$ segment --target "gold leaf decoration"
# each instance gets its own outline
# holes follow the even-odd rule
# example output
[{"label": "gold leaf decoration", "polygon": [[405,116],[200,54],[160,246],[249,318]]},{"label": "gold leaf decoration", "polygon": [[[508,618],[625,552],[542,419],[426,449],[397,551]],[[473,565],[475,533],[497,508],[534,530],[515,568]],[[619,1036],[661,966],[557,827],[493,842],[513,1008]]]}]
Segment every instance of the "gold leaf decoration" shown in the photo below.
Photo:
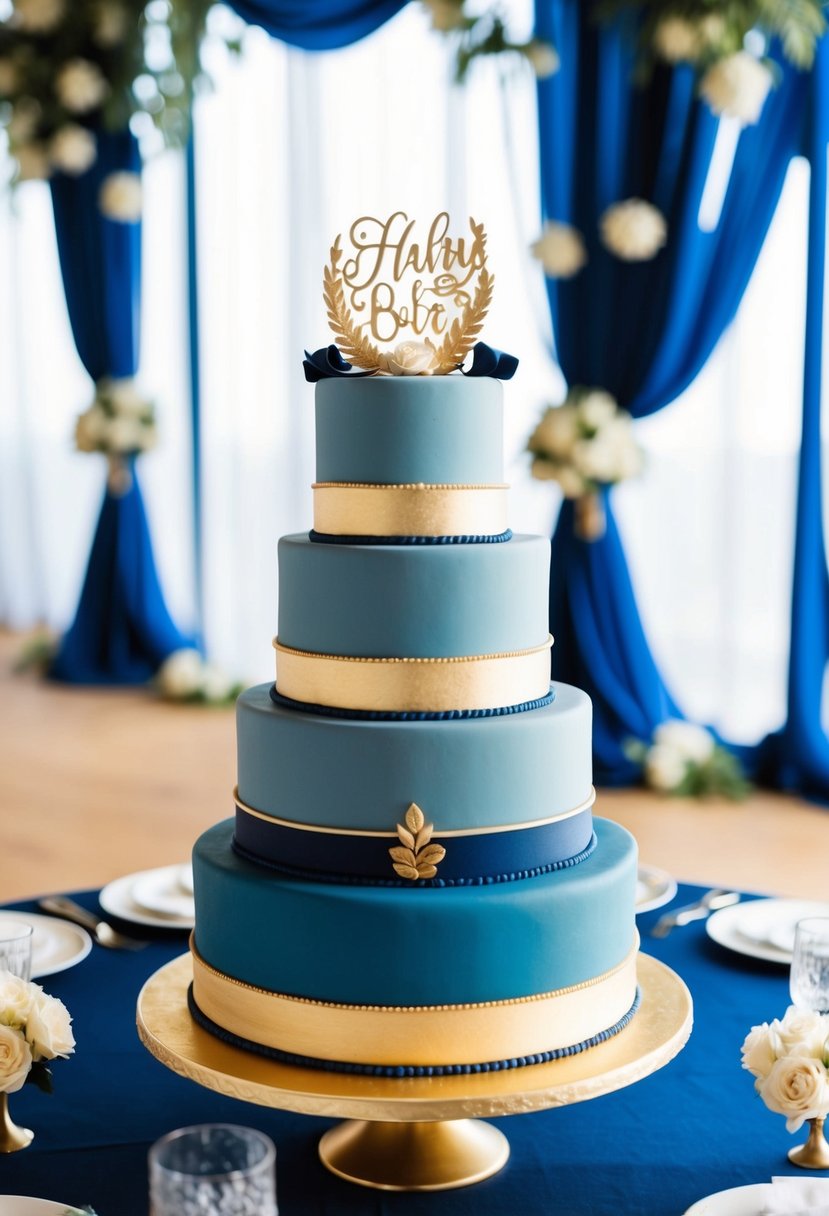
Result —
[{"label": "gold leaf decoration", "polygon": [[329,321],[342,354],[347,361],[366,370],[387,370],[387,361],[377,348],[355,325],[345,300],[343,285],[338,264],[342,254],[339,234],[330,250],[330,264],[324,268],[323,295]]},{"label": "gold leaf decoration", "polygon": [[[474,297],[466,307],[461,317],[454,319],[435,355],[437,374],[453,371],[461,364],[475,343],[482,327],[484,318],[489,308],[493,294],[494,276],[483,266],[480,271]],[[483,226],[470,217],[470,227],[483,248],[486,243],[486,234]]]},{"label": "gold leaf decoration", "polygon": [[395,826],[401,844],[388,849],[395,872],[401,877],[415,881],[435,877],[437,873],[437,866],[444,858],[446,854],[445,848],[438,844],[430,843],[434,828],[432,824],[427,824],[422,811],[417,804],[411,803],[405,815],[406,827],[399,823]]}]

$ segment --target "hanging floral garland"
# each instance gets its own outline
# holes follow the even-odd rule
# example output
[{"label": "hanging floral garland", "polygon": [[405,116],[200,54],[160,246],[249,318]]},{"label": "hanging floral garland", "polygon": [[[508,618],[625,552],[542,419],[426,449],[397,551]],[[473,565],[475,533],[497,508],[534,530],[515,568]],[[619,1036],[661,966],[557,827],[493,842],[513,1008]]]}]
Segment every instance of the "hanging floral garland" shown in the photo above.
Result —
[{"label": "hanging floral garland", "polygon": [[537,39],[518,41],[511,38],[504,18],[498,5],[473,14],[465,0],[422,0],[423,7],[427,10],[434,30],[451,38],[456,47],[456,82],[463,83],[474,60],[485,56],[506,55],[527,63],[540,80],[556,74],[559,67],[559,55],[550,43]]}]

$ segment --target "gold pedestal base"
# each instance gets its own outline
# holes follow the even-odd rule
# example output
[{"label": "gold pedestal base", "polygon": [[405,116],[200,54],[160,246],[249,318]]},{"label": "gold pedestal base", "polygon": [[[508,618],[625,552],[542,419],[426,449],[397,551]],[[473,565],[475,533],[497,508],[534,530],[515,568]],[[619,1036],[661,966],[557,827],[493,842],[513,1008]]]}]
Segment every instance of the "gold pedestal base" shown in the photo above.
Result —
[{"label": "gold pedestal base", "polygon": [[437,1190],[468,1185],[498,1172],[508,1159],[509,1145],[501,1132],[475,1117],[509,1115],[566,1105],[603,1095],[634,1083],[667,1064],[684,1047],[692,1026],[692,1001],[686,986],[674,972],[650,956],[639,954],[636,964],[642,1002],[636,1015],[621,1033],[581,1054],[525,1068],[431,1078],[382,1078],[304,1069],[264,1058],[221,1042],[193,1023],[187,1005],[187,991],[193,977],[189,953],[164,966],[149,979],[138,998],[137,1021],[139,1037],[150,1052],[170,1069],[210,1089],[247,1102],[309,1114],[358,1120],[338,1126],[322,1136],[320,1158],[332,1172],[362,1185],[392,1190]]},{"label": "gold pedestal base", "polygon": [[829,1169],[829,1146],[824,1135],[824,1118],[814,1118],[809,1121],[809,1136],[805,1144],[790,1150],[787,1155],[789,1160],[794,1164],[802,1168],[814,1170],[822,1170]]},{"label": "gold pedestal base", "polygon": [[351,1182],[378,1189],[400,1191],[437,1191],[467,1186],[492,1176],[506,1165],[510,1151],[508,1139],[496,1128],[479,1120],[466,1119],[434,1122],[394,1123],[351,1121],[341,1123],[324,1134],[319,1145],[319,1158],[330,1171]]},{"label": "gold pedestal base", "polygon": [[0,1153],[11,1153],[27,1147],[32,1141],[34,1137],[34,1131],[15,1124],[10,1115],[8,1105],[8,1095],[0,1092]]}]

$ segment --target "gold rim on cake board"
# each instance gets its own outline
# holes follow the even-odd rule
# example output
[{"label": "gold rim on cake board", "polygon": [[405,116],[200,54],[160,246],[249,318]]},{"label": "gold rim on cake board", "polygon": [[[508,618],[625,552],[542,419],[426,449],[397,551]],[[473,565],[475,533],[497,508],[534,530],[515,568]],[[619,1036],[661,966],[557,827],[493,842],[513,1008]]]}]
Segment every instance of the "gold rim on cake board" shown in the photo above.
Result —
[{"label": "gold rim on cake board", "polygon": [[187,953],[161,968],[145,983],[137,1002],[137,1028],[142,1043],[158,1060],[173,1071],[221,1094],[267,1107],[347,1120],[324,1133],[319,1145],[320,1159],[330,1171],[357,1184],[387,1190],[443,1190],[468,1185],[493,1175],[505,1165],[510,1152],[506,1136],[479,1117],[505,1116],[561,1106],[598,1097],[639,1081],[667,1064],[686,1044],[692,1026],[692,1001],[686,985],[673,971],[651,956],[639,954],[637,968],[642,1003],[634,1018],[619,1034],[583,1053],[539,1065],[497,1072],[426,1078],[386,1078],[337,1073],[286,1065],[223,1043],[193,1022],[187,1006],[187,991],[192,979],[192,959]]}]

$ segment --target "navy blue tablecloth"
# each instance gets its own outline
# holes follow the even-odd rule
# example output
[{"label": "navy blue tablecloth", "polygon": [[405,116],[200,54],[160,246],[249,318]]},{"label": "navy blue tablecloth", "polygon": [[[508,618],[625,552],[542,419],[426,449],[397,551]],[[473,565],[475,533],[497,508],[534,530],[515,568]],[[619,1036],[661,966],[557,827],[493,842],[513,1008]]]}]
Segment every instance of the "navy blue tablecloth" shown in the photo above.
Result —
[{"label": "navy blue tablecloth", "polygon": [[[387,1194],[350,1185],[329,1174],[316,1159],[317,1138],[332,1121],[268,1110],[220,1097],[168,1071],[141,1047],[135,1029],[135,1002],[142,984],[158,967],[186,949],[185,934],[164,935],[139,954],[94,949],[85,962],[43,981],[44,987],[65,1002],[74,1016],[77,1054],[54,1067],[55,1094],[48,1096],[29,1086],[9,1100],[16,1121],[36,1130],[31,1148],[0,1159],[0,1193],[34,1195],[76,1205],[91,1204],[101,1216],[147,1216],[146,1154],[151,1142],[173,1128],[199,1122],[228,1121],[257,1126],[276,1141],[280,1216],[372,1216],[376,1214],[480,1216],[521,1212],[523,1216],[679,1216],[699,1197],[731,1186],[768,1181],[773,1174],[803,1174],[787,1163],[786,1150],[798,1141],[787,1134],[783,1118],[769,1113],[754,1094],[751,1077],[740,1068],[740,1044],[751,1025],[783,1014],[788,1002],[787,969],[729,953],[710,941],[699,921],[659,940],[647,936],[660,911],[639,916],[644,949],[667,963],[686,980],[695,1001],[695,1028],[688,1046],[670,1065],[631,1088],[571,1107],[495,1120],[510,1139],[512,1154],[507,1168],[497,1177],[467,1189],[433,1194]],[[682,886],[674,903],[687,903],[701,894],[701,888]],[[94,893],[78,897],[89,907],[97,906]]]}]

